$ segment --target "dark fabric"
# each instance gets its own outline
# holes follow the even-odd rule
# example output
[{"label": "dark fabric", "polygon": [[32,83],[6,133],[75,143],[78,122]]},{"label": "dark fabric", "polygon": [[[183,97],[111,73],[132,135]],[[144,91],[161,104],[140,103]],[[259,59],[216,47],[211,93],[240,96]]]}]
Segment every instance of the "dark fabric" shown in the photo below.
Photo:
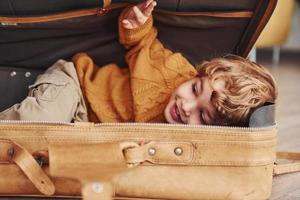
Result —
[{"label": "dark fabric", "polygon": [[83,51],[87,52],[96,59],[96,63],[100,65],[106,64],[110,62],[114,62],[121,65],[124,65],[124,58],[120,55],[124,55],[124,48],[118,43],[118,30],[117,19],[121,10],[114,10],[107,15],[98,17],[99,16],[90,16],[49,22],[45,23],[19,24],[16,26],[0,26],[0,66],[7,66],[31,68],[46,69],[56,61],[61,58],[68,60],[76,53]]},{"label": "dark fabric", "polygon": [[259,0],[179,0],[177,11],[242,11],[240,10],[247,11],[253,11],[256,7]]},{"label": "dark fabric", "polygon": [[[0,15],[5,16],[14,16],[37,15],[42,15],[73,10],[83,9],[87,8],[102,7],[102,0],[0,0]],[[259,0],[225,0],[227,1],[221,0],[159,0],[158,8],[173,11],[225,11],[248,10],[254,10]],[[138,0],[112,0],[113,3],[125,2],[134,3],[141,2]]]},{"label": "dark fabric", "polygon": [[[0,66],[8,66],[41,69],[46,69],[57,60],[61,58],[68,60],[76,53],[82,51],[86,52],[93,57],[99,66],[110,63],[116,63],[121,66],[126,66],[124,59],[125,49],[118,43],[118,31],[117,20],[121,9],[117,9],[104,16],[91,16],[41,23],[10,25],[5,25],[0,27]],[[174,51],[183,53],[193,64],[198,64],[204,59],[220,56],[230,53],[239,54],[237,49],[240,40],[249,22],[248,18],[241,19],[235,18],[223,18],[196,16],[188,16],[183,17],[157,12],[155,15],[155,25],[158,29],[159,34],[158,37],[166,47]]]},{"label": "dark fabric", "polygon": [[28,86],[30,85],[34,82],[37,75],[43,72],[43,70],[31,70],[22,68],[0,67],[0,89],[1,93],[0,104],[0,111],[2,111],[7,108],[18,102],[20,102],[27,96],[28,92]]},{"label": "dark fabric", "polygon": [[154,22],[156,27],[158,28],[158,37],[166,47],[176,52],[180,52],[194,65],[200,64],[203,60],[228,54],[237,54],[242,55],[238,48],[240,40],[249,22],[249,18],[222,18],[198,16],[182,17],[160,13],[156,13]]}]

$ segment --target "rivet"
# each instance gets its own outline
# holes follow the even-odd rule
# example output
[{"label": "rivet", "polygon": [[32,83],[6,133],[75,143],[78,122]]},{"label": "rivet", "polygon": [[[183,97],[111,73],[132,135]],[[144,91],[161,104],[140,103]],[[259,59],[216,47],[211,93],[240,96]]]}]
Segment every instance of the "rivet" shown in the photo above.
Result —
[{"label": "rivet", "polygon": [[31,72],[26,72],[25,75],[26,79],[27,78],[31,76]]},{"label": "rivet", "polygon": [[178,156],[179,156],[183,154],[183,149],[181,147],[177,147],[174,149],[174,153]]},{"label": "rivet", "polygon": [[156,149],[152,147],[148,149],[148,153],[150,156],[154,156],[156,153]]},{"label": "rivet", "polygon": [[92,187],[92,191],[96,193],[102,193],[104,189],[103,186],[104,185],[99,182],[94,182],[96,183],[93,183],[91,187]]},{"label": "rivet", "polygon": [[10,74],[11,77],[13,77],[17,75],[16,71],[12,71]]},{"label": "rivet", "polygon": [[13,157],[15,152],[15,151],[14,147],[10,147],[7,152],[7,154],[9,157]]}]

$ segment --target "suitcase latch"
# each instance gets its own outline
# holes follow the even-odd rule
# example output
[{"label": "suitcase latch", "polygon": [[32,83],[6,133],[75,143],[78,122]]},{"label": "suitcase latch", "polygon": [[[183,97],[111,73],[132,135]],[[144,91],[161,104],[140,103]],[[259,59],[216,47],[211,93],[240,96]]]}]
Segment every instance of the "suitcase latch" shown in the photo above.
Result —
[{"label": "suitcase latch", "polygon": [[97,16],[101,16],[105,15],[108,11],[108,9],[104,8],[100,8],[99,10],[98,8],[97,15]]}]

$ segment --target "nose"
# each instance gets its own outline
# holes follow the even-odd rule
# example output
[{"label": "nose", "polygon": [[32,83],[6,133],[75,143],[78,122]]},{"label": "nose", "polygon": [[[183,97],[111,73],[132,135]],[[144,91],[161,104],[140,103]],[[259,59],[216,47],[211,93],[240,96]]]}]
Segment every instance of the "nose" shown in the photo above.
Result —
[{"label": "nose", "polygon": [[190,116],[190,115],[192,112],[197,106],[197,102],[194,100],[187,99],[183,99],[182,102],[182,109],[184,113],[186,116]]}]

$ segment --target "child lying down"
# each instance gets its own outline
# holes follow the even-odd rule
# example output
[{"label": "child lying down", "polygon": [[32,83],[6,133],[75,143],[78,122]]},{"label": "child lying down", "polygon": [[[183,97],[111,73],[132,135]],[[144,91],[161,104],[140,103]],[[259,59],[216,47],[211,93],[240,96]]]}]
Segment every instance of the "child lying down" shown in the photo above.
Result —
[{"label": "child lying down", "polygon": [[[179,53],[175,53],[164,47],[157,38],[157,31],[153,25],[152,12],[157,3],[153,0],[148,0],[135,6],[124,9],[119,18],[119,39],[128,51],[125,58],[128,66],[125,70],[112,63],[99,68],[86,53],[80,53],[74,56],[71,63],[60,59],[43,74],[39,76],[34,84],[29,87],[29,95],[23,101],[0,113],[0,119],[13,120],[56,121],[66,121],[119,122],[163,122],[185,124],[245,126],[253,110],[267,103],[274,103],[277,95],[274,79],[268,71],[259,65],[241,57],[231,55],[203,62],[200,66],[194,67]],[[195,68],[199,68],[198,72]]]}]

